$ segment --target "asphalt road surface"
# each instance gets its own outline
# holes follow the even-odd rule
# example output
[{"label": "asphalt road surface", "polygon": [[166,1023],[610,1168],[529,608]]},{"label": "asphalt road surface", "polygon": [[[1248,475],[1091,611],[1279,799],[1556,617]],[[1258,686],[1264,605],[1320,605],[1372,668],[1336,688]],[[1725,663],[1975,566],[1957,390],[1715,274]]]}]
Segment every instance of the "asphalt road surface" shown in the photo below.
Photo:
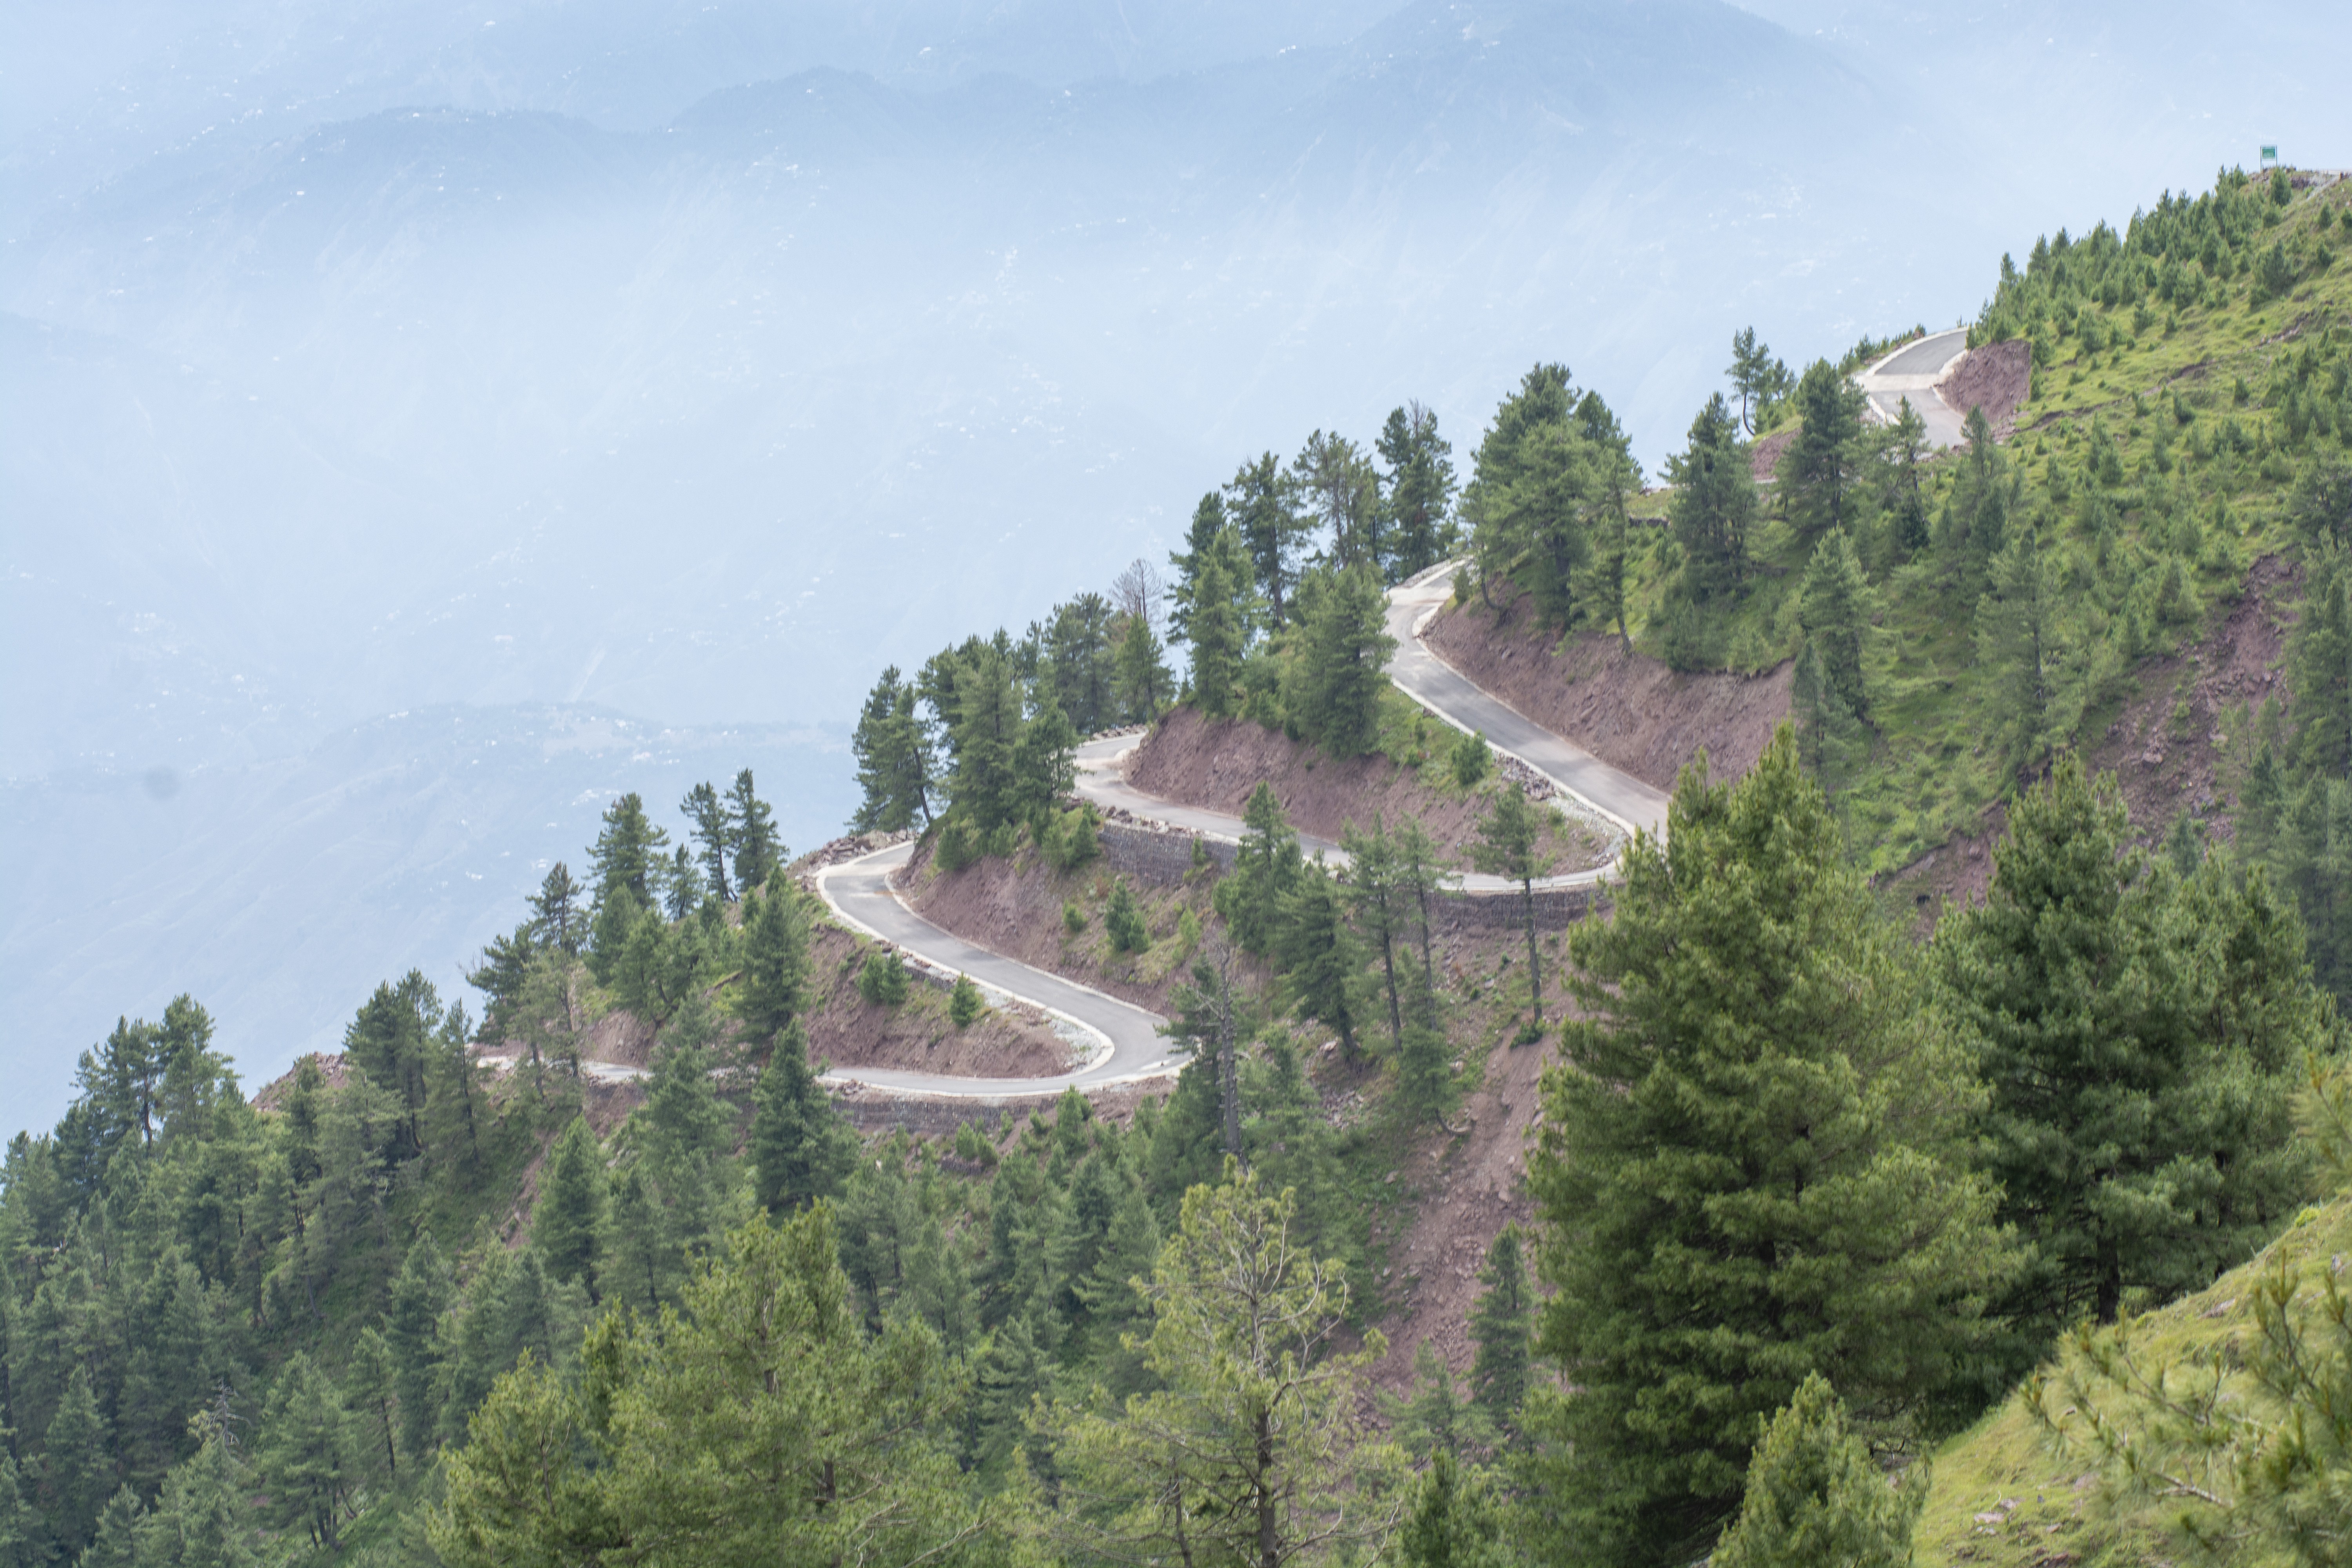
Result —
[{"label": "asphalt road surface", "polygon": [[[814,880],[827,903],[843,921],[946,973],[968,973],[982,986],[1045,1009],[1091,1049],[1087,1064],[1061,1076],[1024,1079],[984,1079],[876,1068],[835,1068],[826,1081],[861,1084],[899,1094],[989,1100],[1056,1093],[1066,1087],[1092,1089],[1172,1075],[1186,1059],[1159,1031],[1165,1020],[1147,1010],[966,942],[913,913],[894,892],[890,876],[908,859],[912,846],[903,843],[820,870]],[[1536,724],[1475,685],[1432,655],[1414,634],[1422,622],[1450,596],[1447,570],[1441,568],[1391,592],[1388,625],[1399,646],[1388,672],[1398,687],[1459,729],[1482,731],[1496,750],[1510,753],[1624,828],[1664,831],[1668,796]],[[1088,797],[1192,832],[1238,839],[1242,824],[1231,816],[1163,802],[1129,786],[1118,764],[1134,736],[1092,742],[1078,753],[1080,792]],[[1613,866],[1548,879],[1542,887],[1597,882],[1613,873]],[[1517,888],[1498,878],[1465,878],[1465,889],[1500,894]],[[1338,846],[1303,838],[1304,845],[1343,863]]]},{"label": "asphalt road surface", "polygon": [[1041,1006],[1082,1031],[1091,1047],[1091,1059],[1074,1071],[1048,1078],[984,1079],[878,1068],[836,1068],[826,1075],[827,1081],[855,1082],[910,1094],[991,1099],[1057,1093],[1066,1087],[1098,1088],[1174,1073],[1184,1060],[1158,1032],[1164,1020],[1154,1013],[966,942],[917,915],[900,900],[889,885],[890,875],[906,863],[913,846],[904,842],[818,872],[814,881],[829,906],[847,922],[948,972],[967,973],[982,987]]},{"label": "asphalt road surface", "polygon": [[[1432,653],[1415,634],[1419,626],[1451,596],[1450,581],[1444,570],[1391,591],[1387,629],[1398,643],[1388,674],[1394,685],[1458,728],[1483,731],[1491,745],[1519,759],[1562,790],[1602,812],[1625,828],[1664,831],[1669,795],[1615,768],[1530,720],[1470,681]],[[1592,880],[1609,873],[1607,868],[1564,880]]]},{"label": "asphalt road surface", "polygon": [[1898,416],[1900,404],[1906,396],[1927,426],[1927,442],[1932,448],[1963,445],[1965,411],[1955,411],[1934,391],[1934,384],[1967,349],[1966,329],[1956,329],[1929,336],[1898,350],[1856,374],[1855,379],[1876,411],[1890,424]]}]

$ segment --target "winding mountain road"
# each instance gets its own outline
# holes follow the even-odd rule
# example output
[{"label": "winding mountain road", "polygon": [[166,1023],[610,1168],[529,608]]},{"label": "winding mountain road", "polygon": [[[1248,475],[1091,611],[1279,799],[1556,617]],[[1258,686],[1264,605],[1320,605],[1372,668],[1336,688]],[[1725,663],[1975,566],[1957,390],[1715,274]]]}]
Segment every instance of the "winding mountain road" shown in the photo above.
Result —
[{"label": "winding mountain road", "polygon": [[[995,996],[1040,1007],[1090,1054],[1085,1064],[1059,1076],[1020,1079],[975,1078],[866,1067],[833,1068],[824,1077],[829,1083],[859,1085],[895,1095],[989,1100],[1047,1095],[1069,1087],[1089,1089],[1171,1076],[1185,1058],[1159,1031],[1166,1020],[1143,1008],[972,944],[916,914],[898,895],[891,879],[912,852],[903,842],[818,870],[812,880],[836,918],[947,974],[963,972]],[[1668,796],[1538,725],[1445,665],[1421,639],[1420,630],[1450,596],[1450,563],[1403,584],[1389,594],[1388,628],[1398,643],[1388,674],[1398,687],[1459,730],[1483,731],[1496,749],[1517,758],[1622,829],[1664,830]],[[1192,833],[1238,840],[1243,824],[1229,815],[1159,800],[1129,785],[1119,764],[1137,739],[1126,735],[1090,742],[1077,752],[1079,793],[1090,799]],[[1612,875],[1614,864],[1546,879],[1545,887],[1585,886]],[[1517,889],[1501,878],[1465,877],[1465,890],[1500,895]],[[1304,846],[1344,865],[1345,854],[1333,843],[1302,837]]]},{"label": "winding mountain road", "polygon": [[1956,329],[1925,337],[1890,353],[1853,376],[1877,415],[1891,425],[1899,416],[1901,402],[1906,397],[1926,426],[1927,443],[1932,449],[1964,445],[1964,412],[1952,409],[1934,388],[1967,350],[1967,329]]}]

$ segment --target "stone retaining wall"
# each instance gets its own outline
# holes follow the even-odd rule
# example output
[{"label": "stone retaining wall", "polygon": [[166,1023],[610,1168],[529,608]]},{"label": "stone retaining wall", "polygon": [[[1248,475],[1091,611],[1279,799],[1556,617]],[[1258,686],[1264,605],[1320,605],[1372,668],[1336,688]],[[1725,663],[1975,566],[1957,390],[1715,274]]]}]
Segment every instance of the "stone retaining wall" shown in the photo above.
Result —
[{"label": "stone retaining wall", "polygon": [[1100,827],[1100,839],[1106,860],[1114,871],[1156,884],[1179,884],[1194,867],[1194,845],[1202,846],[1208,858],[1222,871],[1231,869],[1237,858],[1238,846],[1229,842],[1178,831],[1162,831],[1108,821]]},{"label": "stone retaining wall", "polygon": [[965,1123],[978,1123],[992,1139],[1004,1112],[1009,1109],[1018,1121],[1034,1111],[1052,1112],[1059,1095],[1013,1095],[1003,1098],[895,1097],[888,1091],[865,1085],[849,1089],[832,1089],[835,1107],[850,1124],[865,1134],[902,1130],[919,1137],[952,1136]]},{"label": "stone retaining wall", "polygon": [[[1454,932],[1519,929],[1522,917],[1521,900],[1516,894],[1472,894],[1452,891],[1435,901],[1434,922],[1440,931]],[[1588,885],[1564,889],[1539,889],[1533,895],[1535,921],[1538,930],[1559,931],[1592,912],[1607,909],[1606,889]]]}]

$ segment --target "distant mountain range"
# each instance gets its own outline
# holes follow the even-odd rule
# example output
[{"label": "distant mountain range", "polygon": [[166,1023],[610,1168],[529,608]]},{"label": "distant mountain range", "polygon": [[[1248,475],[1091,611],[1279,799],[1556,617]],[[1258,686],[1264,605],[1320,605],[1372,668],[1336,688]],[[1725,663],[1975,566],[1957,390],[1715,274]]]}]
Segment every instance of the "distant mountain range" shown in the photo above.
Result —
[{"label": "distant mountain range", "polygon": [[[912,664],[952,635],[1028,617],[1173,542],[1194,500],[1260,448],[1292,451],[1318,426],[1365,437],[1404,399],[1430,403],[1465,458],[1486,412],[1532,361],[1561,359],[1612,401],[1654,468],[1717,381],[1731,331],[1750,322],[1791,360],[1975,309],[1984,253],[2029,243],[2065,151],[2017,116],[2011,63],[2032,16],[1997,7],[1975,32],[1888,8],[1766,18],[1707,0],[944,3],[145,4],[35,5],[0,79],[0,646],[16,678],[0,696],[0,769],[14,804],[1,837],[0,984],[28,1124],[55,1115],[74,1047],[193,984],[257,1071],[320,1042],[383,969],[449,966],[516,914],[519,892],[450,874],[542,855],[539,805],[654,776],[618,748],[525,764],[382,728],[386,713],[449,710],[519,737],[572,704],[695,734],[697,778],[754,762],[797,843],[830,831],[851,800],[843,742],[858,697],[886,659]],[[436,805],[379,835],[387,769]],[[1922,84],[1909,43],[1932,37],[1960,64]],[[2037,104],[2088,79],[2042,61]],[[2162,80],[2163,52],[2137,42],[2128,68]],[[168,801],[141,792],[158,769],[190,783]],[[375,889],[364,922],[342,884]]]}]

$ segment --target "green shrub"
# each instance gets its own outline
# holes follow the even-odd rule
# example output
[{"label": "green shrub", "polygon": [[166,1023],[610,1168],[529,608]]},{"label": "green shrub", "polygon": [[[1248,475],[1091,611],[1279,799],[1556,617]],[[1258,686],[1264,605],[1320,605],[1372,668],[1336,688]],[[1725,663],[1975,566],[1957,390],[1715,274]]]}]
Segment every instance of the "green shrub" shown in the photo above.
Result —
[{"label": "green shrub", "polygon": [[950,874],[959,872],[980,858],[982,848],[968,823],[960,816],[950,816],[940,825],[935,860],[940,869]]},{"label": "green shrub", "polygon": [[1482,731],[1471,731],[1461,734],[1451,750],[1451,768],[1455,784],[1465,789],[1473,788],[1487,777],[1493,768],[1493,754]]},{"label": "green shrub", "polygon": [[1139,906],[1124,879],[1114,884],[1106,913],[1106,928],[1116,953],[1139,953],[1148,949],[1151,940]]},{"label": "green shrub", "polygon": [[950,1016],[951,1023],[960,1030],[967,1027],[978,1019],[986,1009],[979,989],[967,974],[959,974],[950,997]]},{"label": "green shrub", "polygon": [[1199,920],[1190,908],[1185,908],[1180,914],[1176,928],[1175,938],[1181,952],[1187,956],[1197,947],[1202,934]]},{"label": "green shrub", "polygon": [[955,1155],[967,1163],[992,1168],[996,1163],[996,1152],[991,1141],[971,1122],[965,1122],[960,1126],[954,1139],[953,1149]]},{"label": "green shrub", "polygon": [[1082,867],[1100,855],[1099,832],[1101,820],[1091,804],[1082,803],[1071,810],[1049,814],[1039,847],[1045,861],[1055,871],[1067,873]]},{"label": "green shrub", "polygon": [[857,981],[857,988],[862,998],[870,1005],[894,1007],[905,1002],[908,992],[908,973],[902,961],[895,952],[875,952],[866,958]]},{"label": "green shrub", "polygon": [[1074,937],[1083,933],[1087,928],[1087,922],[1086,916],[1075,901],[1065,901],[1062,918],[1066,933]]}]

